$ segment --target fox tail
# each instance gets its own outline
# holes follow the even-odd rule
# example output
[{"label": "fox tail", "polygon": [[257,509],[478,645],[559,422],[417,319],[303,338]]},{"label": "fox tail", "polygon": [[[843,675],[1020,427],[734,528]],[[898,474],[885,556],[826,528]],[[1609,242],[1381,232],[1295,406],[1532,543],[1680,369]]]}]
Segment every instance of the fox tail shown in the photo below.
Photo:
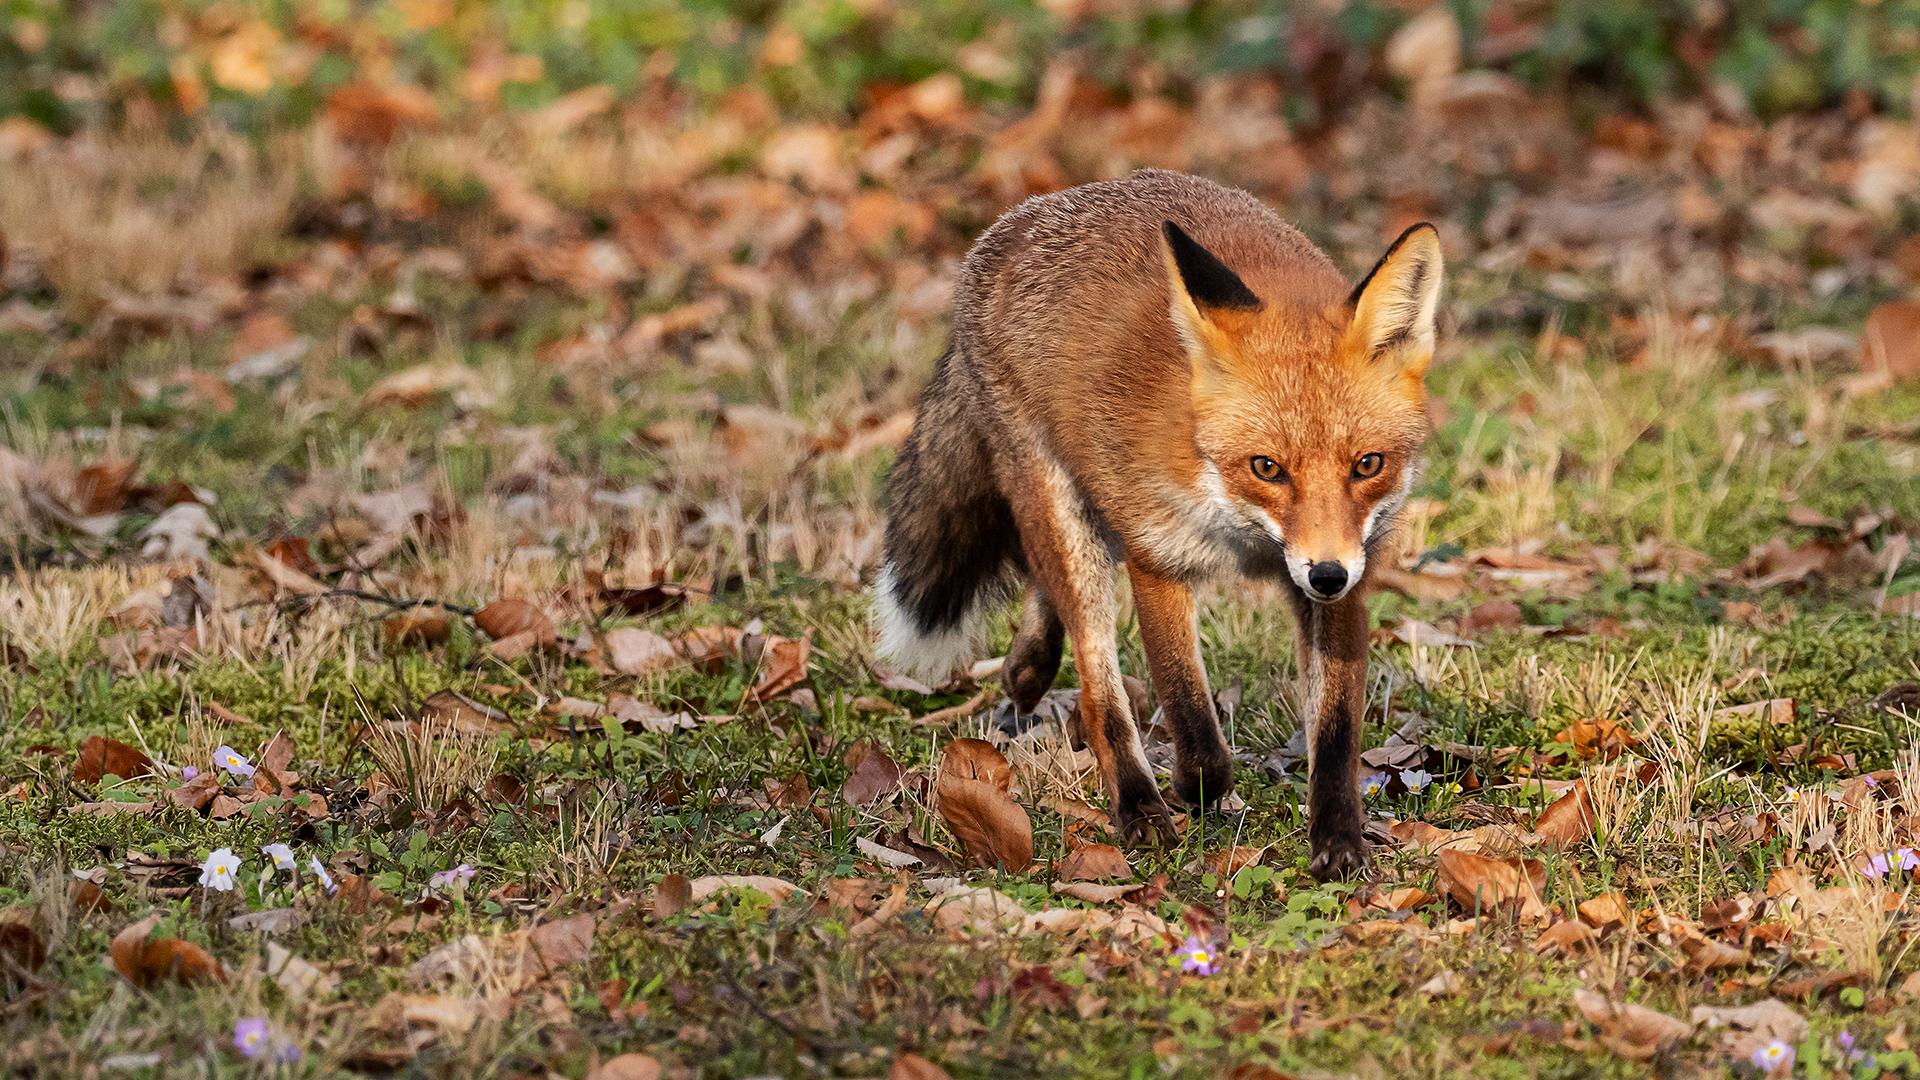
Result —
[{"label": "fox tail", "polygon": [[906,673],[928,679],[943,678],[977,655],[983,643],[987,615],[1013,584],[1010,571],[1021,555],[1011,508],[994,481],[988,448],[968,415],[969,407],[950,346],[922,395],[915,423],[890,473],[884,566],[874,588],[874,618],[880,655]]}]

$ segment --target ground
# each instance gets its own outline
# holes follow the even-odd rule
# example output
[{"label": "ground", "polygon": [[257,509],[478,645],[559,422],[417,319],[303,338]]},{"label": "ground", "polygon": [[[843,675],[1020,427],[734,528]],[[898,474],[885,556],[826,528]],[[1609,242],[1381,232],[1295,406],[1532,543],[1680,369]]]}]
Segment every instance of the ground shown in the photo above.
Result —
[{"label": "ground", "polygon": [[[1565,120],[1488,142],[1396,102],[1317,143],[1260,121],[1261,84],[1223,80],[1186,98],[1075,99],[1088,119],[959,109],[926,82],[843,126],[786,122],[752,99],[670,115],[594,95],[511,126],[417,123],[397,100],[338,100],[321,126],[287,141],[96,132],[9,153],[29,181],[0,196],[11,298],[0,303],[0,509],[11,563],[0,581],[0,886],[6,1067],[17,1072],[683,1076],[1540,1076],[1920,1072],[1906,1041],[1920,998],[1905,850],[1914,844],[1920,705],[1920,385],[1854,348],[1869,308],[1900,290],[1900,207],[1774,149],[1870,141],[1872,122],[1838,115],[1701,131],[1673,115],[1572,143]],[[1237,795],[1170,850],[1114,851],[1090,759],[1062,733],[1058,699],[1029,728],[1006,717],[991,661],[1010,639],[1002,617],[973,676],[932,687],[892,674],[872,655],[864,590],[876,567],[887,466],[945,334],[945,295],[965,240],[1022,193],[1143,164],[1178,164],[1255,187],[1357,275],[1411,213],[1439,219],[1450,257],[1445,343],[1430,380],[1436,431],[1396,555],[1377,580],[1367,740],[1375,846],[1370,881],[1319,885],[1308,875],[1286,605],[1271,586],[1222,583],[1206,594],[1203,649],[1236,754]],[[1661,199],[1573,190],[1553,155],[1600,161]],[[201,883],[218,849],[241,860],[230,891]],[[1146,672],[1130,622],[1122,666]],[[257,1018],[265,1051],[235,1045]]]}]

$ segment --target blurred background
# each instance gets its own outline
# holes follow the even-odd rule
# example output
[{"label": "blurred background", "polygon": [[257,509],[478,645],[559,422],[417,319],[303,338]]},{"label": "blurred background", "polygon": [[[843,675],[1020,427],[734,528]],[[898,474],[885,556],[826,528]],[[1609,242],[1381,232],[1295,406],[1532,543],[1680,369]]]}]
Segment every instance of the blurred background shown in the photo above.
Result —
[{"label": "blurred background", "polygon": [[[125,479],[155,512],[191,488],[223,497],[218,522],[262,536],[310,511],[319,489],[379,488],[432,462],[443,497],[693,486],[669,517],[719,523],[742,543],[753,512],[821,496],[819,465],[893,446],[940,339],[954,262],[978,230],[1022,197],[1151,165],[1189,170],[1248,187],[1292,217],[1356,275],[1411,220],[1440,222],[1450,263],[1449,355],[1470,358],[1440,398],[1493,394],[1506,423],[1529,420],[1538,396],[1498,374],[1502,352],[1604,372],[1662,367],[1676,348],[1705,358],[1696,399],[1738,403],[1753,373],[1787,373],[1851,400],[1893,386],[1871,409],[1900,414],[1920,313],[1906,298],[1920,277],[1920,3],[1797,0],[1739,3],[1404,2],[709,2],[79,3],[8,0],[0,48],[0,343],[15,464],[0,507],[41,557],[115,533],[73,525],[126,507],[118,487],[75,494],[88,462],[143,460]],[[1600,493],[1514,513],[1456,509],[1450,539],[1530,540],[1552,520],[1591,538],[1633,543],[1652,529],[1728,560],[1749,551],[1796,493],[1752,492],[1687,524],[1603,503],[1609,468],[1657,418],[1623,414],[1585,446],[1479,443],[1483,462],[1518,492],[1529,469],[1588,470]],[[840,521],[828,539],[768,543],[850,582],[871,559],[873,537]],[[870,522],[879,469],[834,478],[829,501]],[[1858,449],[1832,401],[1775,423]],[[1851,508],[1845,487],[1880,490],[1884,474],[1840,468],[1832,513]],[[1727,451],[1718,428],[1694,450]],[[1691,399],[1643,385],[1669,407]]]}]

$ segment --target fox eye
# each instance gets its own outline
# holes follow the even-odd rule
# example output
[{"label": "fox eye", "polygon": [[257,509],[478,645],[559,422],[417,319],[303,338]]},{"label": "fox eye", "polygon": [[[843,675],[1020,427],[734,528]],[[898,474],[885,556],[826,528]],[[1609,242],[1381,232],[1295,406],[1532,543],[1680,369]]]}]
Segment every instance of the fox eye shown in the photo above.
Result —
[{"label": "fox eye", "polygon": [[1264,456],[1253,456],[1250,461],[1251,468],[1256,477],[1263,481],[1271,483],[1285,482],[1288,478],[1286,472],[1274,459]]},{"label": "fox eye", "polygon": [[1384,456],[1377,452],[1371,452],[1358,457],[1351,472],[1356,479],[1367,479],[1379,474],[1384,466]]}]

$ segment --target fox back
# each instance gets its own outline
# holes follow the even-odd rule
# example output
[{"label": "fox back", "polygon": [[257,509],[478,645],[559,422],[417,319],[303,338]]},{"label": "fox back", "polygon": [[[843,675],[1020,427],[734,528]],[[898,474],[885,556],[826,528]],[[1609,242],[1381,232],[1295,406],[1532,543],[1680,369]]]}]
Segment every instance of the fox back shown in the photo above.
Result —
[{"label": "fox back", "polygon": [[922,398],[919,418],[892,476],[887,568],[880,591],[882,652],[929,672],[964,656],[979,633],[978,617],[1025,566],[1008,501],[1041,486],[1069,489],[1115,552],[1170,579],[1191,580],[1233,571],[1286,578],[1315,598],[1337,598],[1359,582],[1405,497],[1427,429],[1423,378],[1433,350],[1441,256],[1432,227],[1409,229],[1356,289],[1308,239],[1249,194],[1185,174],[1151,170],[1030,199],[1003,216],[972,247],[956,284],[953,341]]}]

